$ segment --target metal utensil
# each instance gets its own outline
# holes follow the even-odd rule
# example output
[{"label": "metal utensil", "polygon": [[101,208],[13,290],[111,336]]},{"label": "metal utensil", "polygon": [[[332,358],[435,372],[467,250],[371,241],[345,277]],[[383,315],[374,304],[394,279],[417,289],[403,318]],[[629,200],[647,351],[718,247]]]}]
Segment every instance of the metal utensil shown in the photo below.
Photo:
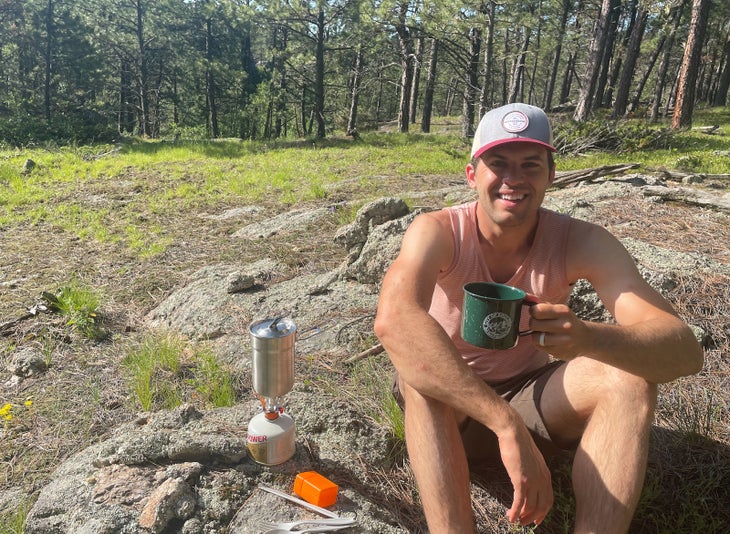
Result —
[{"label": "metal utensil", "polygon": [[312,504],[308,502],[273,488],[263,485],[259,485],[258,488],[300,505],[308,509],[334,519],[345,519],[331,511]]},{"label": "metal utensil", "polygon": [[357,524],[357,520],[344,518],[340,519],[328,518],[330,519],[305,519],[288,522],[281,522],[279,523],[262,520],[257,522],[255,525],[265,531],[272,530],[294,532],[300,530],[296,527],[306,527],[313,528],[317,526],[340,526],[344,527],[349,526],[353,526]]},{"label": "metal utensil", "polygon": [[300,530],[296,530],[272,529],[264,532],[264,534],[288,534],[297,533],[301,534],[308,533],[314,533],[340,530],[349,528],[353,525],[329,525],[331,526],[307,527]]}]

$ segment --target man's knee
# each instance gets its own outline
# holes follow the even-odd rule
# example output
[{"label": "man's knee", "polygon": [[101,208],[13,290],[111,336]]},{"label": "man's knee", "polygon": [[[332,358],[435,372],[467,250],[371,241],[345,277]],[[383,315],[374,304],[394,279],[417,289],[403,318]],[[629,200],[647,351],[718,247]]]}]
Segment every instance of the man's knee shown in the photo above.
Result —
[{"label": "man's knee", "polygon": [[614,406],[618,409],[617,413],[621,416],[636,416],[651,419],[656,408],[658,391],[656,384],[647,381],[641,377],[610,366],[604,366],[601,394],[598,403],[604,403],[608,406]]}]

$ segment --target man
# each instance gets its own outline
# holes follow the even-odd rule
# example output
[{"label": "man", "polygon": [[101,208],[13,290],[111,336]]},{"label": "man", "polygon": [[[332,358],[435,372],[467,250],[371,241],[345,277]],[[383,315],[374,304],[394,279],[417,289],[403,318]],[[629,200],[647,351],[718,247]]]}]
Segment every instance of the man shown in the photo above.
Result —
[{"label": "man", "polygon": [[[485,114],[472,141],[472,161],[465,167],[468,186],[476,191],[476,202],[418,216],[406,232],[399,255],[384,278],[375,328],[397,371],[397,384],[404,403],[407,448],[431,534],[473,532],[468,462],[481,460],[493,439],[515,491],[507,520],[524,525],[541,523],[554,503],[550,473],[536,441],[575,451],[572,476],[576,500],[575,532],[626,532],[639,498],[645,472],[649,433],[656,402],[657,384],[700,371],[704,354],[688,326],[679,319],[669,303],[644,281],[627,251],[604,228],[541,208],[545,193],[555,178],[552,133],[547,115],[537,107],[513,103]],[[523,325],[534,332],[508,351],[493,351],[470,346],[459,337],[463,284],[474,281],[494,281],[518,287],[539,300],[523,318]],[[618,324],[595,323],[581,320],[565,305],[573,284],[581,278],[589,281]]]}]

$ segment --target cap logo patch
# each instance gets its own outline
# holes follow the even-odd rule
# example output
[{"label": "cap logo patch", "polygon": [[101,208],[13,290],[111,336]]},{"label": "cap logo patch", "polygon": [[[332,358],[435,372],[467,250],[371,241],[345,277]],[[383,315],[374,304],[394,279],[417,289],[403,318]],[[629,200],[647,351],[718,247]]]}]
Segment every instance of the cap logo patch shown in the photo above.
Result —
[{"label": "cap logo patch", "polygon": [[527,129],[529,125],[529,119],[522,111],[511,111],[502,117],[502,126],[505,131],[512,133],[518,133]]}]

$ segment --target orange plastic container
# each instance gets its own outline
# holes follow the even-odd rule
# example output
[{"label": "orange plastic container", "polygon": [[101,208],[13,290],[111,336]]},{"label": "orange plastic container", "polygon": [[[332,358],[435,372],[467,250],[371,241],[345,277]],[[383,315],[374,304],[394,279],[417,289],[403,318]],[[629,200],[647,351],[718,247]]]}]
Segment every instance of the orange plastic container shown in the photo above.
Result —
[{"label": "orange plastic container", "polygon": [[314,471],[298,473],[295,479],[293,491],[303,499],[312,504],[322,507],[327,507],[332,505],[336,502],[338,491],[338,486],[327,478]]}]

